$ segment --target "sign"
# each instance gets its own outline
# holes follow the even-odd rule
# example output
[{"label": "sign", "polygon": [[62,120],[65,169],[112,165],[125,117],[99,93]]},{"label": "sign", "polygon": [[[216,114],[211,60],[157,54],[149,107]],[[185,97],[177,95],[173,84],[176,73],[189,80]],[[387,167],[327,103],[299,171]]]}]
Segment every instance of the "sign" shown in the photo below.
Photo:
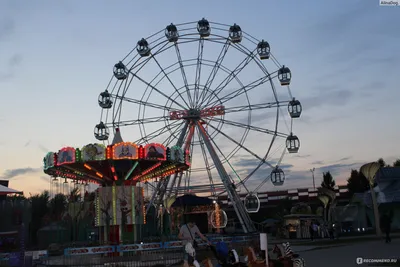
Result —
[{"label": "sign", "polygon": [[64,255],[84,255],[97,254],[101,254],[115,252],[115,247],[113,246],[101,246],[97,247],[93,247],[75,248],[68,248],[64,250]]},{"label": "sign", "polygon": [[75,157],[76,157],[75,153],[75,149],[71,147],[65,147],[60,150],[57,156],[57,165],[70,164],[75,162]]},{"label": "sign", "polygon": [[182,241],[171,241],[169,242],[165,242],[164,244],[164,248],[182,248],[183,244]]},{"label": "sign", "polygon": [[137,159],[138,157],[138,148],[136,144],[129,142],[123,142],[121,143],[120,143],[113,145],[112,150],[112,155],[113,159],[121,160],[122,159]]},{"label": "sign", "polygon": [[145,159],[148,160],[166,160],[166,149],[163,145],[155,143],[149,143],[151,144],[147,144],[144,148],[145,152]]},{"label": "sign", "polygon": [[105,160],[106,156],[106,148],[104,145],[100,144],[89,144],[85,146],[84,146],[81,151],[82,151],[81,156],[82,161],[86,162],[89,161],[98,161]]},{"label": "sign", "polygon": [[55,162],[55,154],[53,152],[49,152],[49,154],[48,152],[43,160],[44,162],[44,170],[48,170],[46,169],[53,167]]},{"label": "sign", "polygon": [[156,250],[164,248],[163,244],[160,242],[158,243],[154,243],[136,244],[132,244],[122,245],[116,246],[116,251],[119,252],[139,251],[148,250]]}]

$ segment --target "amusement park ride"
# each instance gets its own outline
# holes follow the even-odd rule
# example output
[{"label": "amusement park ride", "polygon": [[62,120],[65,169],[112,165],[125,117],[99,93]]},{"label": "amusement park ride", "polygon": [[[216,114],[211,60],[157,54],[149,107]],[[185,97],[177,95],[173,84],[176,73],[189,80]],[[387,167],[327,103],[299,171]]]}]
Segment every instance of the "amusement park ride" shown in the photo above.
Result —
[{"label": "amusement park ride", "polygon": [[[190,193],[207,193],[216,203],[220,194],[227,193],[245,233],[255,233],[256,229],[248,213],[257,212],[261,206],[256,192],[269,180],[276,186],[284,185],[285,173],[279,166],[286,151],[296,154],[300,145],[298,137],[292,133],[293,119],[300,117],[302,110],[300,102],[293,97],[289,86],[292,76],[290,69],[278,62],[271,52],[269,43],[263,40],[259,41],[245,32],[236,23],[232,26],[203,20],[196,22],[168,25],[165,29],[138,41],[136,48],[114,66],[113,75],[104,92],[100,93],[98,103],[101,108],[100,122],[95,126],[94,135],[99,143],[88,144],[82,148],[65,147],[54,153],[48,153],[44,159],[44,172],[52,177],[84,183],[95,183],[101,186],[97,191],[97,225],[111,224],[118,225],[120,220],[128,224],[144,224],[147,212],[151,206],[166,210],[178,195]],[[264,181],[254,190],[247,189],[248,182],[255,176]],[[148,184],[153,188],[148,197],[148,203],[144,203],[145,188]],[[241,199],[238,193],[239,188],[243,188],[249,193],[245,199]],[[131,142],[124,142],[121,135],[133,137]],[[210,179],[205,184],[197,183],[202,177]],[[283,152],[273,160],[272,155],[278,151]],[[275,87],[276,81],[286,90]],[[290,123],[284,118],[288,111]],[[247,137],[254,133],[251,143]],[[223,184],[214,183],[217,177]],[[111,130],[114,135],[109,143]],[[127,217],[130,210],[137,210]],[[287,112],[282,112],[282,107],[287,108]],[[239,165],[245,160],[247,165]],[[137,118],[129,117],[136,114]]]}]

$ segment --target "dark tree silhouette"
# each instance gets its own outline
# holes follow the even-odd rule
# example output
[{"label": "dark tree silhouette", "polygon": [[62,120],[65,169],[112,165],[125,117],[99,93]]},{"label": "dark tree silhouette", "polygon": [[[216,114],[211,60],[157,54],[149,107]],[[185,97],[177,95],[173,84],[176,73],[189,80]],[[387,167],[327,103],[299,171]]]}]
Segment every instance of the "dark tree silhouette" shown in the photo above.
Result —
[{"label": "dark tree silhouette", "polygon": [[347,180],[347,186],[350,194],[352,195],[355,193],[363,193],[369,190],[369,183],[365,176],[363,174],[356,170],[352,169],[351,172],[350,176]]},{"label": "dark tree silhouette", "polygon": [[377,163],[379,163],[381,168],[385,167],[389,167],[389,165],[387,165],[383,158],[379,158],[377,161]]},{"label": "dark tree silhouette", "polygon": [[400,158],[398,159],[394,162],[393,163],[393,167],[400,167]]},{"label": "dark tree silhouette", "polygon": [[321,185],[321,187],[333,190],[335,185],[335,181],[329,171],[325,173],[323,173],[323,179]]}]

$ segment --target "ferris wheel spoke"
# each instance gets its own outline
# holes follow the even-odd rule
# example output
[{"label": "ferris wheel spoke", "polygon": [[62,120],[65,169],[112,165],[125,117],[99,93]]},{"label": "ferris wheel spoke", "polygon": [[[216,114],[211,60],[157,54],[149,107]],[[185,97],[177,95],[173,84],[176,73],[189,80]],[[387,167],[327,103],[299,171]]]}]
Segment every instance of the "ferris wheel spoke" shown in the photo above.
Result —
[{"label": "ferris wheel spoke", "polygon": [[288,134],[282,133],[272,130],[266,129],[261,127],[249,125],[238,122],[233,121],[219,118],[215,117],[209,117],[208,119],[212,121],[218,122],[222,122],[229,125],[242,128],[267,134],[285,138],[289,136]]},{"label": "ferris wheel spoke", "polygon": [[111,94],[111,95],[113,98],[121,100],[135,104],[142,105],[146,105],[146,106],[162,110],[174,111],[179,110],[171,107],[168,107],[158,104],[140,100],[131,98],[124,96],[117,95]]},{"label": "ferris wheel spoke", "polygon": [[[208,132],[205,133],[208,135],[209,139],[213,145],[217,150],[220,154],[225,162],[227,163],[234,173],[238,178],[241,182],[241,179],[237,172],[236,171],[230,163],[229,160],[229,158],[233,156],[236,152],[232,151],[228,156],[225,155],[215,141],[208,133]],[[240,143],[236,143],[238,149],[236,149],[236,151],[241,148],[241,146],[244,146]],[[215,127],[219,132],[220,130]],[[216,167],[215,165],[214,163],[214,167]],[[200,137],[200,132],[199,135]]]},{"label": "ferris wheel spoke", "polygon": [[223,104],[243,94],[245,94],[254,89],[270,81],[271,77],[269,76],[264,76],[246,85],[242,85],[240,88],[233,91],[221,97],[217,100],[209,104],[209,106],[213,106],[217,104]]},{"label": "ferris wheel spoke", "polygon": [[181,73],[186,91],[190,105],[190,107],[193,107],[193,102],[191,94],[189,89],[188,82],[186,75],[185,70],[182,59],[179,47],[177,43],[175,43],[175,49],[181,72]]},{"label": "ferris wheel spoke", "polygon": [[146,81],[136,74],[133,74],[137,79],[152,89],[157,92],[161,95],[168,99],[170,101],[183,109],[185,109],[185,107],[181,104],[176,101],[169,96],[168,96],[160,90],[155,87]]},{"label": "ferris wheel spoke", "polygon": [[144,142],[147,142],[160,136],[173,128],[177,127],[181,124],[177,123],[180,121],[176,121],[166,125],[163,127],[150,133],[135,141],[135,143],[140,144]]},{"label": "ferris wheel spoke", "polygon": [[209,164],[206,150],[204,142],[201,137],[201,135],[198,128],[196,127],[198,139],[203,157],[204,162],[206,166],[205,166],[209,180],[212,192],[212,196],[215,196],[215,188],[211,172],[211,169]]},{"label": "ferris wheel spoke", "polygon": [[[194,145],[195,141],[194,135],[193,133],[192,138],[190,141],[190,160],[193,160]],[[189,188],[190,184],[191,176],[192,173],[192,169],[190,167],[189,170],[188,169],[185,182],[186,184],[186,188]],[[192,164],[191,165],[192,167]]]},{"label": "ferris wheel spoke", "polygon": [[[172,141],[174,141],[182,130],[183,130],[183,128],[182,126],[187,122],[182,121],[182,122],[175,127],[175,126],[170,128],[171,132],[170,134],[162,143],[164,146],[169,147],[171,145]],[[172,129],[175,129],[173,132]]]},{"label": "ferris wheel spoke", "polygon": [[236,78],[239,73],[252,61],[255,56],[254,53],[255,49],[253,52],[248,54],[223,81],[214,89],[215,94],[211,94],[206,98],[205,99],[206,105],[202,105],[206,107],[209,106],[210,102],[214,100],[216,96],[220,94],[223,89],[227,87],[232,80]]},{"label": "ferris wheel spoke", "polygon": [[[146,124],[160,122],[164,122],[165,120],[169,120],[169,116],[159,116],[161,117],[156,117],[140,119],[131,120],[121,121],[119,123],[120,126],[132,126],[142,124]],[[113,124],[111,123],[106,123],[105,125],[109,126]]]},{"label": "ferris wheel spoke", "polygon": [[209,123],[209,127],[213,128],[214,130],[218,132],[227,139],[234,143],[237,146],[241,148],[257,159],[264,164],[268,165],[269,167],[273,168],[273,167],[267,160],[266,162],[266,158],[263,158],[258,155],[254,152],[246,147],[240,142],[237,141],[227,134],[222,131],[216,127],[210,124]]},{"label": "ferris wheel spoke", "polygon": [[282,107],[280,106],[288,105],[286,104],[290,101],[282,101],[280,102],[269,102],[251,105],[246,105],[233,107],[225,108],[224,112],[226,113],[224,114],[239,112],[254,110],[264,109]]},{"label": "ferris wheel spoke", "polygon": [[188,109],[190,106],[184,98],[179,92],[178,88],[175,85],[170,78],[168,74],[165,70],[165,68],[163,68],[156,58],[157,57],[153,57],[154,60],[160,69],[161,71],[167,79],[171,85],[174,89],[175,91],[185,104],[187,107]]},{"label": "ferris wheel spoke", "polygon": [[196,70],[195,79],[194,96],[194,107],[197,107],[199,102],[199,93],[200,89],[199,87],[201,80],[200,81],[201,76],[201,72],[203,56],[204,46],[204,39],[200,37],[198,47],[198,52]]},{"label": "ferris wheel spoke", "polygon": [[[226,41],[220,52],[220,53],[215,63],[205,84],[205,88],[211,88],[211,87],[218,72],[222,65],[223,61],[224,60],[230,46],[230,42],[231,41],[227,40]],[[201,93],[200,98],[200,103],[203,103],[206,96],[205,90],[204,89]]]}]

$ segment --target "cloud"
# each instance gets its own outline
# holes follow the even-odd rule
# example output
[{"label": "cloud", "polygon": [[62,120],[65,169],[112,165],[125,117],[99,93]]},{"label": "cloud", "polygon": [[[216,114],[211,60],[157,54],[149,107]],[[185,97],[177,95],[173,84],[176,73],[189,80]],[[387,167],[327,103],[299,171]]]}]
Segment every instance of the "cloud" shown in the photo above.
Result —
[{"label": "cloud", "polygon": [[327,108],[327,106],[340,107],[350,102],[350,101],[354,95],[352,90],[348,89],[337,89],[329,90],[329,88],[323,88],[318,91],[315,95],[304,98],[301,102],[304,110],[310,111],[310,110],[321,107]]},{"label": "cloud", "polygon": [[348,157],[344,157],[336,161],[339,162],[347,161],[353,157],[349,156]]},{"label": "cloud", "polygon": [[312,155],[309,154],[306,154],[304,155],[300,153],[296,153],[298,154],[292,156],[292,157],[297,158],[308,158]]},{"label": "cloud", "polygon": [[3,18],[5,19],[0,20],[0,41],[4,41],[5,40],[14,33],[15,29],[15,23],[12,19],[8,18]]},{"label": "cloud", "polygon": [[9,58],[7,62],[6,71],[4,72],[0,72],[0,81],[4,82],[9,80],[13,78],[14,76],[14,72],[15,68],[19,66],[21,64],[22,60],[22,56],[19,54],[15,54]]},{"label": "cloud", "polygon": [[338,164],[334,164],[322,166],[316,169],[320,172],[324,173],[329,171],[333,176],[336,175],[338,175],[345,170],[354,169],[360,168],[359,167],[363,164],[361,163],[352,163],[344,164],[336,163]]},{"label": "cloud", "polygon": [[9,58],[8,62],[8,66],[12,68],[15,67],[16,67],[21,64],[22,60],[22,56],[19,54],[15,54],[10,58]]},{"label": "cloud", "polygon": [[320,47],[322,44],[327,49],[337,46],[338,42],[345,38],[357,39],[357,37],[352,35],[354,30],[360,31],[363,28],[360,28],[358,23],[375,10],[375,9],[361,0],[357,3],[349,4],[347,2],[345,10],[338,14],[336,13],[331,16],[325,16],[325,21],[319,21],[314,27],[315,40],[318,41],[316,45]]},{"label": "cloud", "polygon": [[37,172],[41,171],[41,168],[35,168],[28,167],[24,168],[10,169],[4,171],[3,176],[2,174],[1,179],[11,179],[15,177],[27,174],[37,173]]},{"label": "cloud", "polygon": [[313,165],[323,165],[324,163],[324,161],[316,160],[318,161],[314,161],[310,163]]},{"label": "cloud", "polygon": [[[245,167],[245,168],[250,170],[250,171],[254,169],[258,166],[260,161],[254,158],[243,158],[243,157],[238,161],[234,163],[234,164],[236,168],[241,168]],[[295,166],[291,165],[292,164],[283,164],[278,166],[283,169],[289,169]],[[274,166],[278,163],[278,159],[269,159],[271,160],[267,160],[267,162]],[[269,168],[269,166],[265,164],[264,163],[265,167]]]}]

